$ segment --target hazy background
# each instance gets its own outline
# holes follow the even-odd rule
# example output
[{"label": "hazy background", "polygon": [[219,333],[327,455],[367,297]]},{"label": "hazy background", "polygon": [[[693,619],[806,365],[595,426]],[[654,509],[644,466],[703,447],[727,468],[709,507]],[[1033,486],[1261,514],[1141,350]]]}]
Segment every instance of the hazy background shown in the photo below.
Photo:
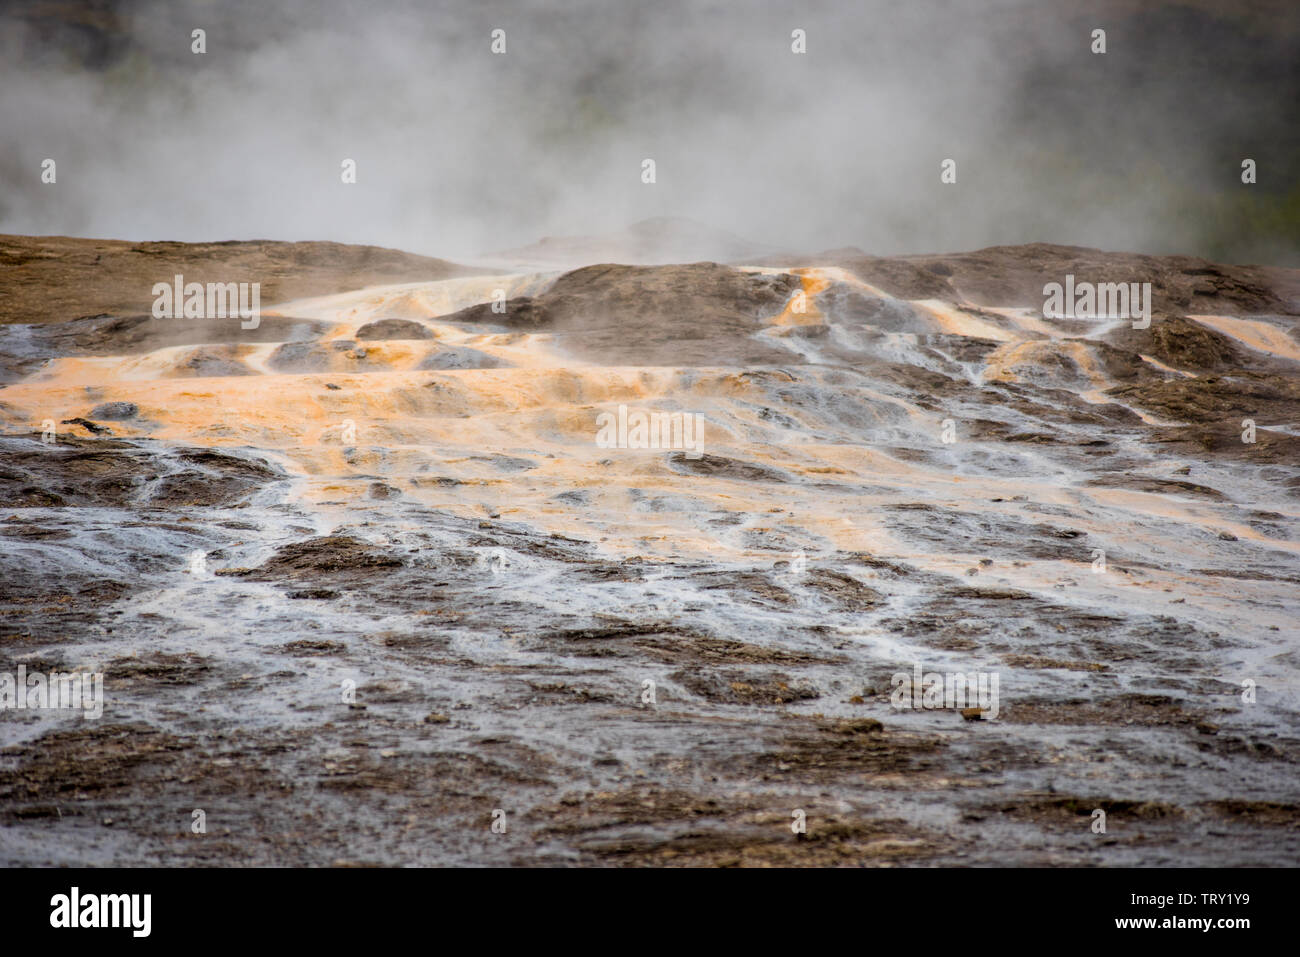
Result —
[{"label": "hazy background", "polygon": [[[946,251],[1044,240],[1154,253],[1185,251],[1227,261],[1300,265],[1300,3],[1031,0],[843,2],[376,2],[241,0],[8,0],[0,14],[0,232],[143,239],[322,239],[371,243],[452,258],[528,243],[542,236],[599,233],[651,216],[687,216],[784,249],[812,251],[853,244],[873,253]],[[940,161],[951,156],[958,164],[957,186],[939,184]],[[40,163],[47,156],[58,161],[58,185],[40,184]],[[1240,162],[1247,156],[1258,162],[1258,185],[1241,185]],[[646,156],[658,161],[658,184],[642,185],[639,164]],[[508,54],[491,55],[489,33],[507,30]],[[791,54],[791,29],[807,30],[808,54]],[[358,161],[358,184],[339,182],[344,157]],[[1107,54],[1090,53],[1092,28],[1107,29]],[[207,54],[189,52],[194,27],[207,29]]]}]

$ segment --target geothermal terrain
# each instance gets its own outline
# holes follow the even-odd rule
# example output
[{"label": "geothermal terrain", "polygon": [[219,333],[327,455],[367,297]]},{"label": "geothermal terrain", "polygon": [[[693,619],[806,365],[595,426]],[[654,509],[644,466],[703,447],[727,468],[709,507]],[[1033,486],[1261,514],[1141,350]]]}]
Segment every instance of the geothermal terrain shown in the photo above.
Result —
[{"label": "geothermal terrain", "polygon": [[[32,710],[0,712],[0,862],[5,864],[330,865],[1282,865],[1300,852],[1300,271],[1042,245],[884,259],[850,248],[804,257],[693,238],[692,256],[672,259],[651,222],[607,243],[559,239],[463,265],[386,250],[324,243],[145,243],[0,236],[0,670],[103,672],[104,717]],[[1043,318],[1043,286],[1065,278],[1153,284],[1151,324]],[[195,282],[261,281],[262,321],[151,318],[151,286],[178,273]],[[997,717],[890,707],[891,676],[923,669],[999,676]],[[598,446],[596,416],[619,409],[699,414],[704,455]]]}]

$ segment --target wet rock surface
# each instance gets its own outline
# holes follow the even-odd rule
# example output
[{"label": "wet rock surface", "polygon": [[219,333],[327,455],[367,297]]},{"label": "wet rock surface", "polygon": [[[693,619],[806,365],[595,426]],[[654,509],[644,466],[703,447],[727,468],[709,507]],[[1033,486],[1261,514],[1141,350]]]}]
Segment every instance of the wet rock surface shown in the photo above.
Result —
[{"label": "wet rock surface", "polygon": [[[0,672],[102,672],[104,716],[30,709],[0,711],[0,860],[7,864],[434,864],[748,866],[1291,864],[1299,851],[1300,661],[1294,622],[1300,575],[1300,365],[1293,272],[1051,247],[1019,247],[945,256],[875,259],[847,251],[815,264],[620,266],[403,284],[281,304],[253,331],[105,317],[0,329]],[[1152,325],[1043,321],[1041,285],[1062,273],[1150,282],[1158,289]],[[620,407],[703,416],[703,450],[599,446],[595,416]],[[896,708],[898,681],[920,671],[998,676],[997,703],[940,698],[927,707]],[[509,291],[505,315],[490,308],[497,287]]]}]

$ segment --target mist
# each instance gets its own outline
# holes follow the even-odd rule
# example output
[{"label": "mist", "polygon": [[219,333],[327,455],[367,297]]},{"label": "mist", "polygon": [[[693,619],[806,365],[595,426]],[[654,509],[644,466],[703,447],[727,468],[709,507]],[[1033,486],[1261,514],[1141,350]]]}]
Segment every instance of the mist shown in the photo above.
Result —
[{"label": "mist", "polygon": [[[1300,74],[1295,55],[1300,19],[1293,4],[1028,2],[684,3],[372,3],[140,2],[47,5],[19,2],[8,9],[0,50],[0,232],[152,240],[326,240],[383,245],[457,260],[531,242],[543,236],[599,234],[651,216],[685,216],[783,250],[811,252],[852,245],[879,255],[1037,242],[1300,265]],[[1244,158],[1257,161],[1258,183],[1240,182]],[[956,184],[939,181],[944,159],[956,160]],[[1093,54],[1091,32],[1106,29],[1107,53]],[[41,183],[41,163],[57,162],[57,183]],[[343,160],[356,160],[357,183],[341,182]],[[206,30],[206,53],[190,52],[195,28]],[[807,53],[791,52],[795,29],[806,30]],[[491,52],[493,29],[505,30],[506,53]],[[656,182],[642,183],[642,161],[655,160]]]}]

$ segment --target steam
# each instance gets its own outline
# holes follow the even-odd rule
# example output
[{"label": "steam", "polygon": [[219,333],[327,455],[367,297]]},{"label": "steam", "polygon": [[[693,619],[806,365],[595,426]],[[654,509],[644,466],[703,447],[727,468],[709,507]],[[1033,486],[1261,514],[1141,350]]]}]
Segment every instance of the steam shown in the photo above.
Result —
[{"label": "steam", "polygon": [[[1080,5],[1026,0],[744,4],[695,2],[391,3],[139,1],[85,5],[116,10],[107,48],[72,43],[85,32],[57,31],[18,4],[0,39],[0,232],[197,241],[260,238],[371,243],[456,259],[532,242],[542,236],[603,233],[657,215],[688,217],[788,251],[813,251],[851,245],[879,254],[950,250],[1036,241],[1294,263],[1300,260],[1295,13],[1216,13],[1210,3]],[[1243,187],[1239,162],[1256,159],[1261,182]],[[57,184],[41,184],[40,165],[47,156],[57,161]],[[1090,32],[1107,28],[1108,53],[1091,53]],[[956,159],[957,184],[940,184],[940,163]],[[791,53],[791,30],[807,31],[807,54]],[[508,52],[492,55],[490,33],[504,28]],[[357,161],[357,184],[339,181],[344,159]],[[206,30],[207,53],[189,51],[194,28]],[[656,160],[657,183],[640,181],[644,158]]]}]

